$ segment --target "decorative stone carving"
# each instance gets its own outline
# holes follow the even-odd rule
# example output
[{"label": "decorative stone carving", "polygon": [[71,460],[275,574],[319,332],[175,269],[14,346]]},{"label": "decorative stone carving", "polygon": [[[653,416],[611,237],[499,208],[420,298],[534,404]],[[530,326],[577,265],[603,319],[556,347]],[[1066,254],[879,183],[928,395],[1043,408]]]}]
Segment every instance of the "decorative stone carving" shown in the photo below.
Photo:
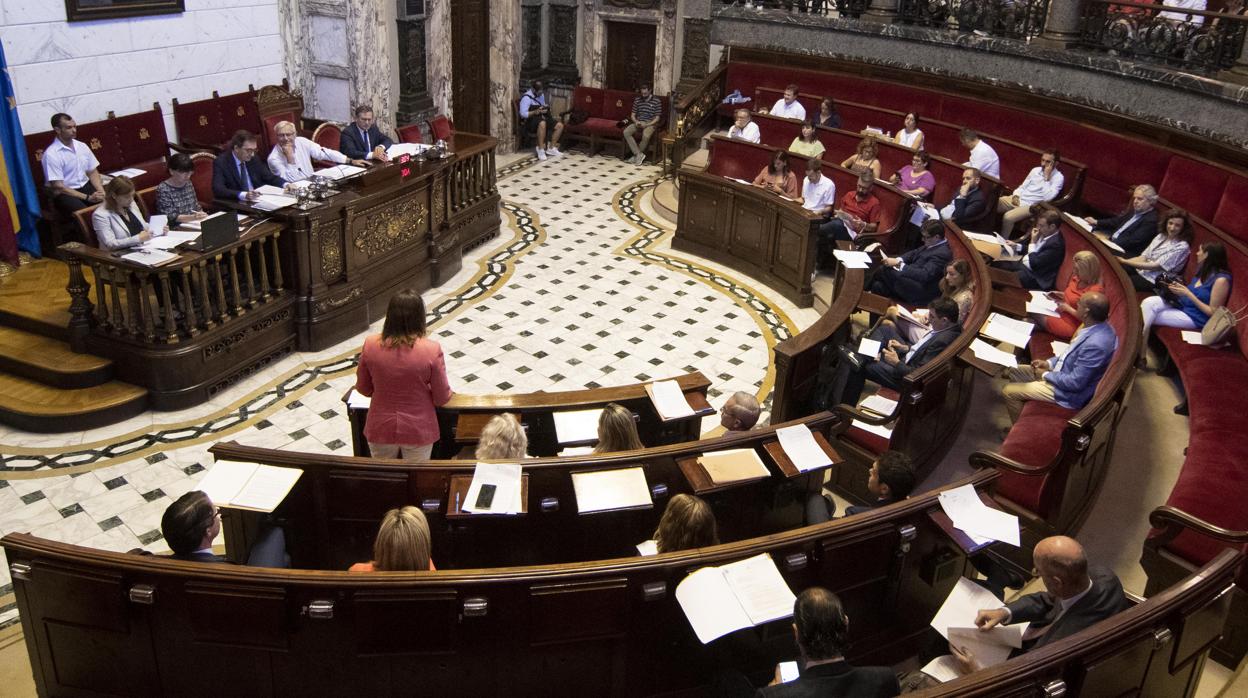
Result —
[{"label": "decorative stone carving", "polygon": [[662,3],[662,0],[604,0],[605,5],[623,8],[648,10],[653,9],[658,9]]},{"label": "decorative stone carving", "polygon": [[697,82],[707,75],[709,63],[709,35],[710,21],[706,19],[697,19],[685,17],[683,21],[684,34],[681,61],[681,82]]},{"label": "decorative stone carving", "polygon": [[435,229],[443,223],[445,215],[445,191],[443,179],[435,179],[432,195],[432,206],[433,214],[431,218],[431,228]]},{"label": "decorative stone carving", "polygon": [[549,5],[549,44],[548,67],[550,71],[569,78],[575,83],[577,74],[577,5]]},{"label": "decorative stone carving", "polygon": [[[527,79],[540,72],[542,68],[541,46],[542,42],[541,13],[542,9],[540,5],[526,5],[521,8],[522,16],[522,48],[521,77]],[[552,33],[552,42],[554,38]]]},{"label": "decorative stone carving", "polygon": [[416,238],[424,227],[427,211],[423,202],[414,196],[382,207],[377,207],[362,215],[364,222],[355,234],[352,243],[356,250],[362,253],[368,258],[376,257]]},{"label": "decorative stone carving", "polygon": [[420,112],[429,110],[433,104],[428,91],[428,84],[426,72],[426,35],[425,20],[422,18],[398,19],[398,35],[400,66],[400,94],[399,103],[400,121],[406,123],[416,121]]},{"label": "decorative stone carving", "polygon": [[337,280],[343,274],[343,255],[341,234],[342,224],[337,221],[317,221],[312,228],[311,237],[319,246],[321,262],[321,275],[323,283],[330,284]]}]

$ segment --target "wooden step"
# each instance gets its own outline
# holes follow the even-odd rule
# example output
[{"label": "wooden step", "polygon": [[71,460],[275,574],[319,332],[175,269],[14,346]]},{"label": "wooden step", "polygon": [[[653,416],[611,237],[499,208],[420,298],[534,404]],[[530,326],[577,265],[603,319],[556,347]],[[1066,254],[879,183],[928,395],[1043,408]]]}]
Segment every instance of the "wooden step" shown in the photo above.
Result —
[{"label": "wooden step", "polygon": [[103,384],[111,379],[113,364],[111,360],[92,355],[73,352],[65,342],[10,327],[0,327],[0,370],[57,388],[66,389],[84,388]]},{"label": "wooden step", "polygon": [[[65,288],[68,282],[68,266],[58,259],[43,258],[23,264],[15,273],[0,278],[0,324],[64,341],[68,340],[69,305],[70,297]],[[92,282],[91,269],[83,269],[88,284]]]},{"label": "wooden step", "polygon": [[665,219],[673,223],[678,223],[679,194],[673,180],[667,180],[658,185],[654,190],[652,199],[655,211]]},{"label": "wooden step", "polygon": [[58,389],[11,374],[0,374],[0,421],[22,430],[43,433],[80,431],[118,422],[143,412],[147,406],[148,390],[116,380],[92,387],[76,389]]}]

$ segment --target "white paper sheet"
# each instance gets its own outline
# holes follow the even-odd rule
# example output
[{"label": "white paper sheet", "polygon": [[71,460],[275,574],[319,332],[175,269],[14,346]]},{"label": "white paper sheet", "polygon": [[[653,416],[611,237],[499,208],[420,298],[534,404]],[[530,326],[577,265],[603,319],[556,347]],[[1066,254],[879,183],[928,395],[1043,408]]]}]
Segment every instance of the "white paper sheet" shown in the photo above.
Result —
[{"label": "white paper sheet", "polygon": [[950,627],[958,628],[973,625],[979,610],[1001,608],[1005,604],[990,592],[967,578],[960,577],[929,625],[948,640]]},{"label": "white paper sheet", "polygon": [[595,446],[587,445],[585,446],[573,446],[567,447],[558,452],[558,457],[572,457],[592,454]]},{"label": "white paper sheet", "polygon": [[1102,239],[1102,241],[1105,245],[1105,246],[1114,251],[1120,253],[1125,253],[1124,248],[1117,244],[1107,237]]},{"label": "white paper sheet", "polygon": [[247,463],[225,460],[218,460],[212,466],[196,488],[204,493],[215,503],[219,506],[231,502],[243,488],[259,466],[255,463]]},{"label": "white paper sheet", "polygon": [[657,547],[657,542],[654,540],[647,540],[640,543],[635,546],[641,556],[650,556],[658,554]]},{"label": "white paper sheet", "polygon": [[874,340],[864,336],[861,340],[856,352],[871,358],[875,358],[879,356],[882,346],[880,341]]},{"label": "white paper sheet", "polygon": [[795,661],[789,661],[778,664],[780,668],[781,682],[786,683],[797,679],[800,675],[797,662]]},{"label": "white paper sheet", "polygon": [[168,215],[157,214],[151,216],[148,222],[148,229],[152,232],[153,236],[160,236],[165,234],[165,229],[168,224]]},{"label": "white paper sheet", "polygon": [[814,469],[831,465],[831,460],[816,441],[810,429],[804,425],[795,425],[776,429],[775,433],[783,450],[799,471],[804,472]]},{"label": "white paper sheet", "polygon": [[386,152],[392,158],[404,155],[416,155],[432,147],[426,144],[412,143],[395,143],[388,148]]},{"label": "white paper sheet", "polygon": [[139,176],[146,174],[146,170],[135,168],[127,168],[115,172],[109,173],[110,177],[126,176],[132,179]]},{"label": "white paper sheet", "polygon": [[1064,216],[1068,221],[1085,231],[1091,232],[1093,226],[1081,218],[1073,216]]},{"label": "white paper sheet", "polygon": [[672,380],[651,382],[649,392],[655,407],[662,419],[670,420],[692,416],[696,413],[689,404],[677,382]]},{"label": "white paper sheet", "polygon": [[363,172],[364,168],[347,164],[341,164],[334,167],[318,170],[315,174],[323,176],[333,180],[339,180]]},{"label": "white paper sheet", "polygon": [[675,596],[699,640],[704,644],[736,630],[753,626],[750,618],[728,584],[720,567],[704,567],[690,574],[677,585]]},{"label": "white paper sheet", "polygon": [[892,429],[885,425],[875,425],[866,423],[859,420],[853,420],[850,427],[860,429],[860,430],[880,436],[886,439],[891,439]]},{"label": "white paper sheet", "polygon": [[1055,317],[1059,317],[1060,315],[1057,302],[1048,297],[1044,292],[1036,291],[1030,291],[1030,298],[1026,304],[1026,310],[1030,312]]},{"label": "white paper sheet", "polygon": [[955,526],[973,537],[988,538],[1008,543],[1017,547],[1020,542],[1017,516],[986,506],[970,484],[961,487],[941,492],[939,498],[942,508]]},{"label": "white paper sheet", "polygon": [[939,220],[939,210],[930,204],[924,202],[920,202],[915,207],[909,222],[917,227],[921,227],[927,220]]},{"label": "white paper sheet", "polygon": [[954,680],[961,676],[958,669],[958,665],[952,655],[944,655],[936,658],[931,661],[921,669],[923,673],[942,683]]},{"label": "white paper sheet", "polygon": [[170,252],[166,250],[141,247],[135,251],[123,255],[122,259],[148,266],[158,266],[175,260],[180,256],[176,253]]},{"label": "white paper sheet", "polygon": [[252,206],[263,211],[271,211],[297,204],[297,199],[291,197],[268,194],[262,194],[259,198],[250,202]]},{"label": "white paper sheet", "polygon": [[879,414],[883,416],[887,416],[893,414],[897,406],[897,401],[889,399],[878,394],[874,394],[861,401],[859,407]]},{"label": "white paper sheet", "polygon": [[580,444],[598,441],[598,434],[597,429],[599,420],[603,411],[602,409],[583,410],[562,412],[554,412],[553,417],[558,444]]},{"label": "white paper sheet", "polygon": [[[521,465],[517,463],[477,463],[473,478],[461,507],[462,511],[471,513],[508,514],[518,514],[521,510]],[[478,497],[483,484],[493,484],[497,488],[489,507],[479,509],[474,506]]]},{"label": "white paper sheet", "polygon": [[1004,351],[997,348],[978,338],[971,341],[970,347],[974,355],[979,359],[1003,366],[1010,367],[1016,367],[1018,364],[1016,357],[1010,352]]},{"label": "white paper sheet", "polygon": [[1068,350],[1071,343],[1054,340],[1050,342],[1051,349],[1054,353],[1054,355],[1059,356],[1065,354]]},{"label": "white paper sheet", "polygon": [[980,333],[992,339],[1005,342],[1019,348],[1025,348],[1035,327],[1033,323],[1007,317],[993,312],[981,329]]},{"label": "white paper sheet", "polygon": [[725,578],[754,626],[791,615],[795,598],[770,556],[765,553],[721,567]]},{"label": "white paper sheet", "polygon": [[171,250],[186,241],[184,239],[172,237],[171,235],[167,235],[152,238],[141,246],[142,249],[149,250]]},{"label": "white paper sheet", "polygon": [[976,628],[949,628],[950,644],[972,654],[977,665],[982,668],[990,667],[1008,660],[1011,648],[993,640],[990,632],[982,632]]},{"label": "white paper sheet", "polygon": [[230,504],[235,507],[271,512],[279,505],[302,474],[301,469],[261,465],[256,470],[241,491],[235,496]]},{"label": "white paper sheet", "polygon": [[263,185],[253,190],[262,195],[284,196],[285,192],[284,188],[271,185]]},{"label": "white paper sheet", "polygon": [[850,250],[842,250],[838,249],[833,251],[834,257],[840,261],[847,269],[862,268],[864,269],[869,267],[871,263],[870,255],[865,252]]},{"label": "white paper sheet", "polygon": [[614,510],[652,505],[653,501],[645,476],[644,469],[640,467],[634,467],[615,470],[575,473],[571,475],[579,513]]},{"label": "white paper sheet", "polygon": [[1181,336],[1184,342],[1195,345],[1203,345],[1203,343],[1200,331],[1184,330],[1181,332]]},{"label": "white paper sheet", "polygon": [[347,405],[349,409],[368,409],[371,405],[371,397],[363,395],[353,388],[350,392],[347,399]]}]

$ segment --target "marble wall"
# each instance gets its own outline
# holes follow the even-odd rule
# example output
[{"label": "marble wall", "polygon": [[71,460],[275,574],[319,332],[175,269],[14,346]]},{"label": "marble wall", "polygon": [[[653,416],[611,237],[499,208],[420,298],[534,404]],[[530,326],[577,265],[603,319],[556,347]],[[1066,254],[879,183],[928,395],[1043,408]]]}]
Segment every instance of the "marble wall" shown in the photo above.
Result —
[{"label": "marble wall", "polygon": [[518,89],[522,50],[520,33],[521,21],[521,5],[514,0],[490,0],[489,20],[490,24],[490,88],[489,92],[490,108],[489,122],[491,134],[498,139],[500,152],[511,152],[516,146],[513,128],[512,110],[514,101],[519,95]]},{"label": "marble wall", "polygon": [[636,5],[654,5],[654,9],[641,9],[637,7],[623,7],[604,0],[583,0],[580,65],[582,84],[603,87],[605,81],[606,21],[630,22],[656,25],[656,49],[653,88],[657,94],[669,94],[674,84],[674,75],[677,26],[676,15],[677,0],[658,0],[636,3]]},{"label": "marble wall", "polygon": [[164,111],[168,136],[175,141],[171,100],[187,101],[211,97],[212,90],[229,93],[280,82],[285,75],[277,0],[187,0],[182,14],[150,17],[67,23],[63,0],[0,0],[0,34],[24,132],[48,131],[51,114],[64,111],[82,123],[103,119],[111,109],[119,115],[150,109],[155,101]]},{"label": "marble wall", "polygon": [[450,0],[426,0],[426,29],[428,92],[438,113],[448,114],[453,113],[452,94],[451,15]]}]

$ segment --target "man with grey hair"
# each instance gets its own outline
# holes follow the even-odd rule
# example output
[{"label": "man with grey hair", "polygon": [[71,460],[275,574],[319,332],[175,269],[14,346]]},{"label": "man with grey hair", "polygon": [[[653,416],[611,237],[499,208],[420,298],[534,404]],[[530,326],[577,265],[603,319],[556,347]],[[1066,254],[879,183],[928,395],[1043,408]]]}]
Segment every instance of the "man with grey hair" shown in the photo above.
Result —
[{"label": "man with grey hair", "polygon": [[307,138],[298,136],[295,125],[289,121],[280,121],[274,127],[276,143],[266,161],[270,170],[288,182],[302,181],[312,176],[315,171],[313,160],[332,162],[338,164],[349,163],[358,167],[366,166],[365,160],[351,159],[342,153],[322,146]]},{"label": "man with grey hair", "polygon": [[1093,232],[1102,238],[1106,238],[1122,248],[1122,252],[1114,251],[1115,255],[1128,259],[1140,256],[1158,232],[1158,219],[1155,205],[1158,199],[1158,195],[1153,185],[1143,184],[1133,188],[1131,201],[1127,210],[1116,216],[1098,219],[1093,217],[1088,217],[1083,220],[1093,226]]},{"label": "man with grey hair", "polygon": [[756,398],[752,395],[743,391],[737,391],[729,398],[721,410],[721,425],[729,431],[747,431],[753,428],[757,422],[760,414],[760,406]]}]

